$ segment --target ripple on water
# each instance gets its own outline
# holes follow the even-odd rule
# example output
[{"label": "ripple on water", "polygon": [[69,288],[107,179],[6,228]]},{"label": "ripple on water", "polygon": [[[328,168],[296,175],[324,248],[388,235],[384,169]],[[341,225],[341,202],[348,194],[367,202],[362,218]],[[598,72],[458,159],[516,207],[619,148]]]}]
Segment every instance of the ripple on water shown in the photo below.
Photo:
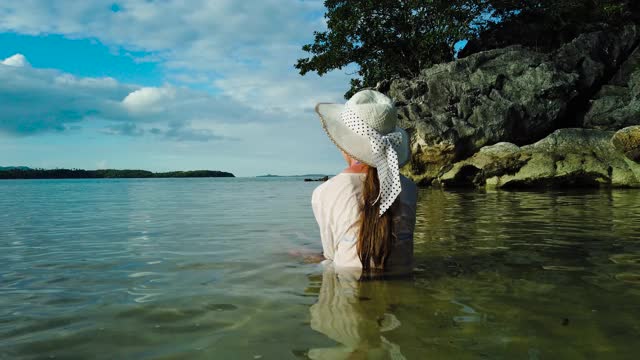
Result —
[{"label": "ripple on water", "polygon": [[615,275],[615,278],[626,283],[639,284],[640,284],[640,273],[630,272],[626,272],[624,273],[620,273]]},{"label": "ripple on water", "polygon": [[143,277],[150,276],[158,274],[154,272],[136,272],[138,273],[133,273],[128,275],[128,277],[133,278]]},{"label": "ripple on water", "polygon": [[22,319],[22,322],[32,322],[31,324],[13,329],[0,337],[6,339],[26,335],[33,336],[40,332],[43,332],[76,324],[84,320],[84,317],[72,316],[74,317],[67,316],[69,317],[58,317],[46,319]]},{"label": "ripple on water", "polygon": [[632,265],[640,265],[640,254],[616,254],[609,257],[609,259],[613,262],[617,264]]},{"label": "ripple on water", "polygon": [[54,298],[50,300],[44,302],[44,304],[49,305],[64,305],[81,304],[86,300],[85,298],[75,297],[61,297],[59,298]]},{"label": "ripple on water", "polygon": [[586,271],[586,267],[577,266],[573,266],[553,265],[546,265],[542,267],[542,268],[546,270],[559,271],[568,271],[573,272]]},{"label": "ripple on water", "polygon": [[233,322],[229,322],[213,320],[205,320],[207,321],[195,322],[187,324],[179,324],[169,323],[160,325],[158,324],[153,326],[153,331],[157,333],[166,333],[170,334],[187,333],[201,333],[204,331],[220,330],[231,327],[235,324]]},{"label": "ripple on water", "polygon": [[202,315],[207,311],[201,308],[192,308],[188,309],[153,306],[146,305],[148,306],[140,306],[122,311],[115,314],[116,318],[131,318],[140,319],[153,322],[173,322],[183,320],[189,320]]},{"label": "ripple on water", "polygon": [[223,304],[211,304],[206,306],[205,308],[209,310],[220,311],[232,311],[238,309],[238,307],[232,304],[225,304],[221,303]]},{"label": "ripple on water", "polygon": [[119,318],[138,319],[155,323],[172,322],[191,320],[207,315],[212,311],[220,312],[221,311],[230,311],[237,310],[238,306],[226,303],[206,303],[199,306],[186,308],[178,307],[169,307],[157,305],[143,305],[130,309],[124,310],[115,314],[115,317]]},{"label": "ripple on water", "polygon": [[[101,328],[101,329],[92,328],[62,333],[43,339],[36,339],[19,343],[14,350],[23,355],[42,355],[47,354],[49,358],[80,359],[87,358],[88,354],[81,356],[75,353],[76,349],[80,348],[92,343],[99,346],[108,348],[111,347],[110,353],[122,346],[138,347],[152,344],[152,339],[147,332],[120,328],[108,329]],[[92,356],[97,356],[94,352]]]}]

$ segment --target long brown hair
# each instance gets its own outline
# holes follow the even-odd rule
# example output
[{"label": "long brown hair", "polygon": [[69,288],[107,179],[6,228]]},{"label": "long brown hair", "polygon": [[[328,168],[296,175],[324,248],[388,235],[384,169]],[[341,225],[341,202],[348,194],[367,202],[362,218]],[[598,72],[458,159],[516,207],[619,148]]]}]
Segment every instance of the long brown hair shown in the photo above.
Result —
[{"label": "long brown hair", "polygon": [[382,216],[379,216],[379,211],[380,201],[375,202],[378,196],[380,188],[378,174],[376,168],[368,166],[365,181],[364,179],[363,196],[358,223],[359,230],[357,242],[357,250],[364,272],[369,272],[373,270],[384,270],[386,262],[391,251],[394,239],[393,236],[393,227],[392,216],[393,206],[386,211]]}]

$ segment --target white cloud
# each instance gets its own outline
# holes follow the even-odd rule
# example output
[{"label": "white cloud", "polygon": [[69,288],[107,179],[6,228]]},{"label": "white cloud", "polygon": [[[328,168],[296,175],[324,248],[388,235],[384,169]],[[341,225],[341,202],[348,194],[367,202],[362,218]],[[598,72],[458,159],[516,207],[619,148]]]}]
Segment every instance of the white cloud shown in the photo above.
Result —
[{"label": "white cloud", "polygon": [[[0,132],[20,136],[55,131],[59,132],[100,121],[106,124],[100,133],[114,135],[142,136],[146,130],[157,129],[147,134],[162,134],[164,139],[180,141],[204,141],[228,139],[232,137],[216,135],[215,126],[226,122],[277,121],[245,107],[224,95],[213,96],[209,94],[169,85],[161,87],[143,87],[120,83],[112,78],[93,78],[79,77],[53,70],[28,67],[17,67],[0,64]],[[200,124],[207,124],[208,128],[193,128],[190,124],[195,121]]]},{"label": "white cloud", "polygon": [[31,65],[30,64],[27,60],[24,55],[18,53],[5,59],[2,61],[0,63],[4,65],[18,67],[28,67]]},{"label": "white cloud", "polygon": [[79,78],[53,70],[31,68],[0,65],[0,127],[0,131],[16,135],[25,135],[51,131],[62,131],[88,118],[98,116],[117,118],[122,111],[116,105],[129,93],[136,88],[125,84],[119,84],[112,79],[101,79]]},{"label": "white cloud", "polygon": [[225,0],[167,0],[160,2],[141,0],[127,0],[117,1],[118,12],[111,11],[111,3],[95,0],[75,2],[70,6],[68,1],[28,0],[0,5],[0,30],[32,34],[56,33],[79,38],[96,38],[107,44],[120,46],[130,50],[142,50],[148,52],[163,65],[168,79],[182,80],[197,79],[201,82],[207,79],[225,95],[254,108],[266,108],[294,113],[313,108],[314,102],[342,100],[341,96],[348,87],[348,75],[343,71],[337,71],[320,78],[314,75],[299,76],[293,66],[297,58],[306,56],[299,47],[312,40],[314,30],[325,29],[323,0],[265,0],[247,1]]},{"label": "white cloud", "polygon": [[160,88],[156,87],[143,87],[132,92],[126,96],[122,102],[125,107],[131,111],[136,112],[158,112],[163,110],[165,105],[175,99],[176,95],[176,89],[172,87],[164,87]]}]

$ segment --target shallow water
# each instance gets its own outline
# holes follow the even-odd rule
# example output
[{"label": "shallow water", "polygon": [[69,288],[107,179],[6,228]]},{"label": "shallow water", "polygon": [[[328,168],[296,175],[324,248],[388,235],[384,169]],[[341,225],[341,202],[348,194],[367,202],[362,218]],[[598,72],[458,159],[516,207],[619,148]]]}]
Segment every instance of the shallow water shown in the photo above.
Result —
[{"label": "shallow water", "polygon": [[349,358],[555,359],[634,358],[640,347],[640,194],[637,190],[545,192],[496,192],[421,190],[415,243],[416,269],[411,278],[356,282],[346,274],[337,274],[289,256],[287,251],[303,248],[321,249],[309,201],[315,183],[306,183],[294,178],[227,179],[52,180],[0,181],[0,359],[11,358],[252,359]]}]

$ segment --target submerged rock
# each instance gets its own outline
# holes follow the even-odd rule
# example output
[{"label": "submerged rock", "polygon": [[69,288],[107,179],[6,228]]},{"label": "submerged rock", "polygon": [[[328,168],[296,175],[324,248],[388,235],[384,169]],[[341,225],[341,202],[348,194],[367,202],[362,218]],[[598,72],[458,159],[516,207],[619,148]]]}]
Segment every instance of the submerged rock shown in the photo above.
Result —
[{"label": "submerged rock", "polygon": [[[543,138],[558,128],[581,126],[587,112],[595,122],[597,107],[606,105],[591,105],[590,99],[621,67],[640,41],[640,27],[629,26],[618,32],[600,31],[581,35],[552,53],[544,53],[518,46],[480,52],[449,63],[439,64],[425,70],[415,79],[397,79],[380,83],[377,89],[389,94],[397,103],[401,126],[407,129],[411,137],[412,159],[403,169],[404,174],[421,184],[429,184],[447,172],[453,163],[458,162],[478,152],[482,147],[502,142],[509,142],[519,146],[531,143]],[[635,89],[636,79],[630,75],[626,88]],[[632,64],[628,62],[628,69],[619,76],[632,73]],[[636,105],[629,100],[629,113],[633,113]],[[488,154],[477,154],[480,158]],[[619,122],[627,124],[627,120]]]},{"label": "submerged rock", "polygon": [[484,147],[477,153],[468,159],[457,163],[435,181],[445,186],[471,186],[505,188],[541,186],[561,186],[572,185],[626,187],[640,187],[640,164],[630,160],[613,144],[614,133],[609,131],[573,128],[558,130],[545,138],[533,144],[520,147],[514,144],[504,142]]}]

